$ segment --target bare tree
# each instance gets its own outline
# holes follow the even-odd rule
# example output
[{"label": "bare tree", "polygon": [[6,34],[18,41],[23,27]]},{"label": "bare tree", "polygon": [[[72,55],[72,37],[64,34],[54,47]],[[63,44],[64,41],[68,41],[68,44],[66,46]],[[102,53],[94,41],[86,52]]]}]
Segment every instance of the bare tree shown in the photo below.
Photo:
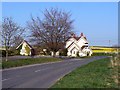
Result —
[{"label": "bare tree", "polygon": [[2,27],[2,44],[4,45],[6,52],[6,62],[8,59],[8,52],[10,48],[10,47],[14,45],[14,42],[17,40],[14,38],[19,37],[21,37],[22,34],[25,29],[21,28],[18,24],[13,21],[12,18],[6,17],[7,18],[3,18]]},{"label": "bare tree", "polygon": [[71,31],[73,27],[72,26],[73,20],[71,20],[71,16],[70,12],[66,12],[58,9],[52,8],[50,9],[46,9],[43,13],[44,17],[41,21],[40,17],[36,17],[36,18],[31,17],[31,21],[28,22],[28,27],[32,32],[32,36],[34,37],[34,41],[38,41],[36,42],[45,46],[45,47],[51,51],[55,52],[54,53],[58,51],[60,49],[64,47],[65,42],[68,38],[70,35],[72,31]]},{"label": "bare tree", "polygon": [[13,45],[12,45],[14,49],[24,40],[23,37],[24,36],[14,36],[13,43]]}]

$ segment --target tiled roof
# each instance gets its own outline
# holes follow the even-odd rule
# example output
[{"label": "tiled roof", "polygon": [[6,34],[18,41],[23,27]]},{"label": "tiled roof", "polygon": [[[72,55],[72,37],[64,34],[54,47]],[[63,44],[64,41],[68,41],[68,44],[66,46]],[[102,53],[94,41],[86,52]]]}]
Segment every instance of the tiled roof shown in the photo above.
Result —
[{"label": "tiled roof", "polygon": [[73,38],[77,40],[77,41],[82,37],[84,37],[85,40],[87,40],[86,36],[82,35],[84,34],[82,32],[80,36],[76,36],[75,34],[72,34],[71,37],[69,37],[67,41],[71,38]]},{"label": "tiled roof", "polygon": [[25,42],[31,50],[32,49],[33,49],[31,45],[25,40],[23,40],[21,44],[15,49],[17,49]]},{"label": "tiled roof", "polygon": [[[73,38],[78,41],[82,36],[86,41],[87,39],[83,34],[82,32],[81,35],[79,37],[74,34],[71,35],[71,37],[69,37],[67,41],[71,38]],[[73,42],[67,47],[69,48],[74,42]]]},{"label": "tiled roof", "polygon": [[68,48],[75,42],[73,42],[66,48]]}]

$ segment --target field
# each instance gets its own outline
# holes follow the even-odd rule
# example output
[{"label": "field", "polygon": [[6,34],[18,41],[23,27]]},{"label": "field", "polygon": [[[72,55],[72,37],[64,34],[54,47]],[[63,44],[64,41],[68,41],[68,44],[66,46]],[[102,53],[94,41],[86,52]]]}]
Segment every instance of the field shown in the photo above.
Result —
[{"label": "field", "polygon": [[91,46],[90,48],[92,49],[93,53],[113,53],[120,52],[120,48],[111,47],[107,47],[97,46]]},{"label": "field", "polygon": [[113,72],[109,65],[110,63],[110,59],[108,58],[104,59],[103,59],[96,61],[92,62],[84,66],[78,68],[72,72],[61,79],[56,84],[51,87],[51,89],[54,88],[116,88],[118,87],[111,78],[111,76]]}]

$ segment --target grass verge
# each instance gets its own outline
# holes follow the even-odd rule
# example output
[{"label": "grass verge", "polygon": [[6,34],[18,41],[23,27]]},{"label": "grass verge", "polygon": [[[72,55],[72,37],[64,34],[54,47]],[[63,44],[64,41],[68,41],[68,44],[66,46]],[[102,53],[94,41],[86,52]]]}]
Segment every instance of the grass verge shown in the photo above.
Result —
[{"label": "grass verge", "polygon": [[52,89],[53,88],[116,88],[117,86],[111,78],[112,72],[112,70],[109,65],[110,63],[110,59],[106,58],[107,59],[103,59],[96,61],[92,62],[84,66],[78,68],[61,79],[54,85],[50,88]]},{"label": "grass verge", "polygon": [[7,61],[3,61],[2,64],[2,69],[13,67],[17,67],[20,66],[34,64],[41,63],[52,62],[59,61],[62,59],[56,58],[26,58],[28,59],[15,60]]}]

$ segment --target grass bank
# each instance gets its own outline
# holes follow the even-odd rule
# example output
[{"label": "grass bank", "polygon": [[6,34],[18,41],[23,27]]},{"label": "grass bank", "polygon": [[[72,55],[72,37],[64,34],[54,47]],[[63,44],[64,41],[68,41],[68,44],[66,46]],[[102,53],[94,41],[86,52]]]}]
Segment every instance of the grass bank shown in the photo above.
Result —
[{"label": "grass bank", "polygon": [[41,63],[52,62],[59,61],[62,59],[56,58],[26,58],[28,59],[15,60],[7,61],[3,61],[2,64],[2,69],[13,67],[17,67],[20,66],[34,64]]},{"label": "grass bank", "polygon": [[51,87],[51,89],[54,88],[116,88],[117,86],[111,78],[112,72],[112,70],[109,65],[110,65],[110,59],[106,58],[107,59],[103,59],[96,61],[92,62],[84,66],[78,68],[58,81],[56,84]]}]

